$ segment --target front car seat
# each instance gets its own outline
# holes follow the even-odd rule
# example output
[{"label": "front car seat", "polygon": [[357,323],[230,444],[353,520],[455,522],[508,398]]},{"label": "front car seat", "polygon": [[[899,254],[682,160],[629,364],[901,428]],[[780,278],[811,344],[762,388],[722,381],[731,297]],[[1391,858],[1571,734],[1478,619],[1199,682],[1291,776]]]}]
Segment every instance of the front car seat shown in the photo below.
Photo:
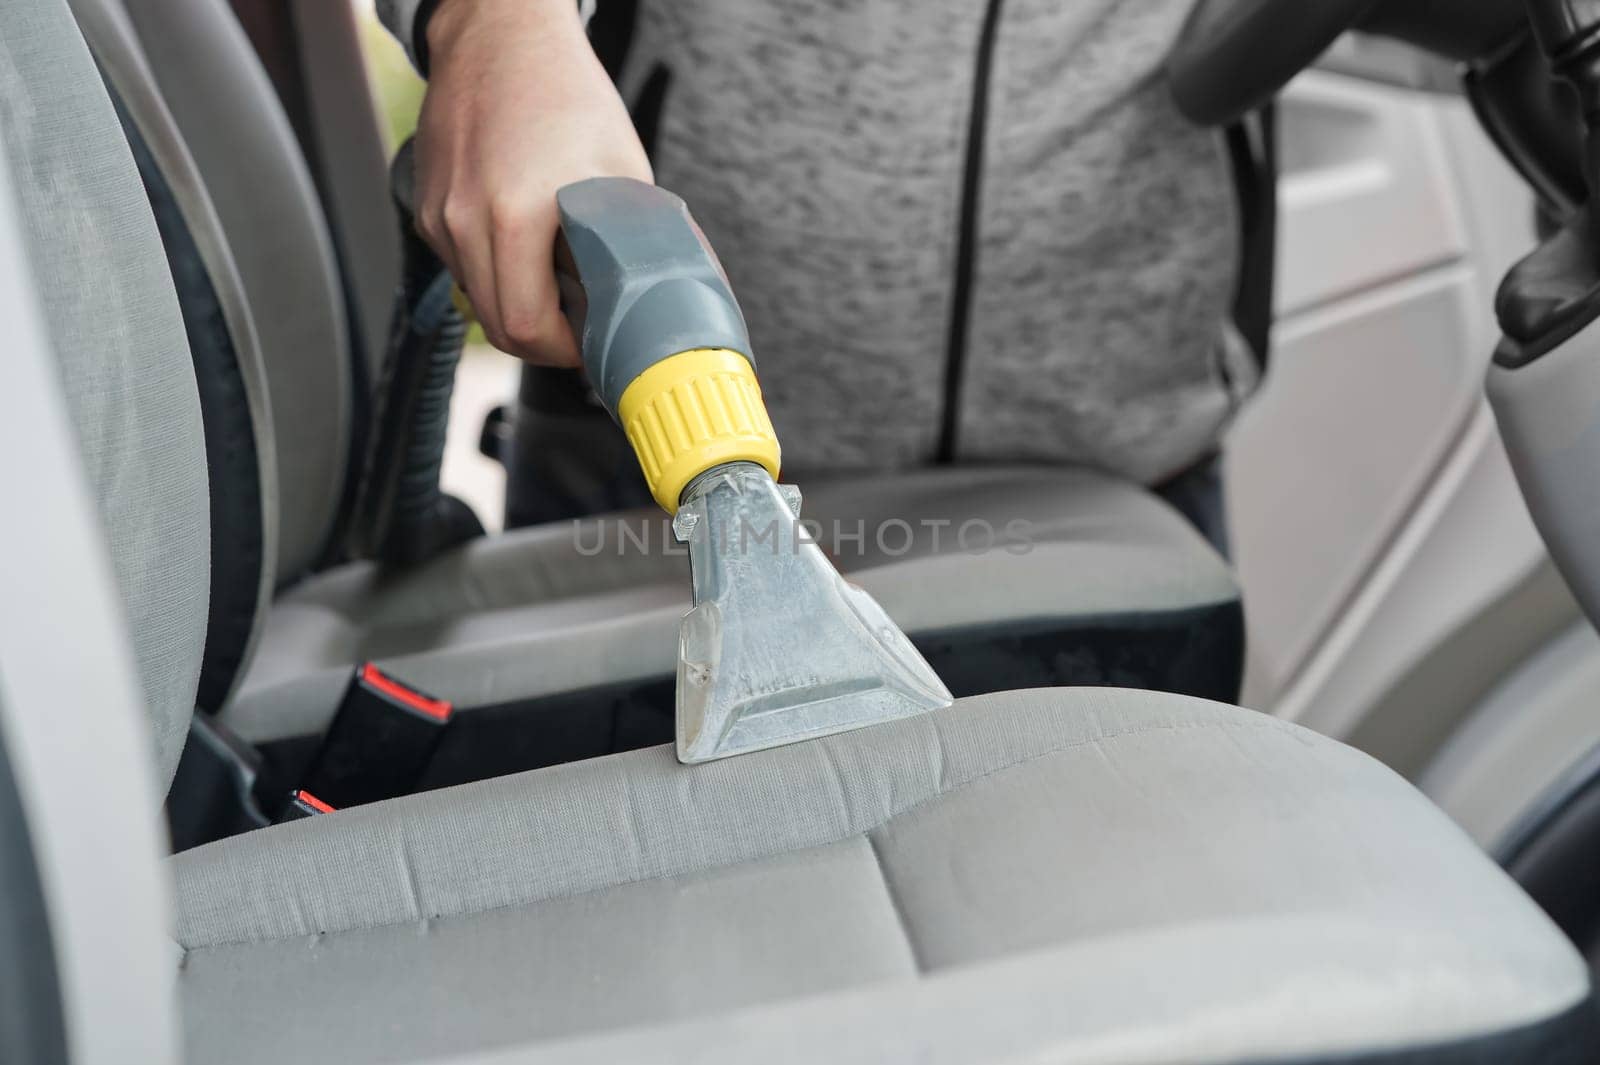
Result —
[{"label": "front car seat", "polygon": [[[325,470],[344,465],[351,418],[340,414],[348,352],[341,295],[331,276],[324,220],[290,128],[248,42],[222,0],[151,0],[127,6],[126,20],[97,17],[89,40],[101,63],[121,72],[144,64],[114,62],[116,54],[139,50],[209,189],[255,318],[266,372],[271,418],[261,420],[257,451],[277,462],[278,549],[262,559],[279,591],[252,657],[208,710],[250,742],[287,744],[325,729],[354,666],[369,659],[466,710],[514,708],[537,717],[553,699],[600,714],[623,693],[656,692],[672,677],[677,621],[689,598],[684,558],[660,552],[666,530],[658,515],[612,515],[609,548],[590,556],[594,527],[546,526],[483,539],[404,572],[355,562],[301,580],[338,518]],[[1003,469],[945,470],[807,484],[806,516],[844,531],[840,567],[874,595],[950,677],[957,694],[990,690],[1003,674],[1013,684],[1100,683],[1151,687],[1222,699],[1236,697],[1243,655],[1240,595],[1228,567],[1181,516],[1138,485],[1084,470]],[[957,532],[971,518],[1002,534],[1011,522],[1024,521],[1033,548],[1020,558],[1000,545],[975,558]],[[650,551],[617,550],[623,527],[652,527]],[[121,0],[74,0],[83,20],[122,7]],[[207,420],[244,425],[246,412],[208,404]],[[949,669],[965,659],[987,664],[967,677]],[[994,574],[1028,567],[1028,579],[999,583]],[[141,94],[123,90],[127,108],[138,112]],[[907,542],[891,520],[908,523],[916,539]],[[251,344],[234,343],[237,357],[249,358]],[[115,31],[124,20],[140,39]]]},{"label": "front car seat", "polygon": [[1186,1061],[1580,1061],[1593,1017],[1586,966],[1545,917],[1415,790],[1366,756],[1279,720],[1191,698],[1125,690],[1035,690],[971,699],[919,718],[698,767],[678,766],[667,749],[642,750],[332,813],[211,844],[159,864],[155,806],[172,771],[201,666],[209,572],[203,441],[193,371],[158,234],[108,95],[63,0],[29,0],[0,6],[0,305],[13,345],[0,405],[0,492],[26,503],[27,520],[0,523],[0,723],[1,936],[32,951],[0,969],[4,1059],[88,1062],[486,1062],[659,1060]]}]

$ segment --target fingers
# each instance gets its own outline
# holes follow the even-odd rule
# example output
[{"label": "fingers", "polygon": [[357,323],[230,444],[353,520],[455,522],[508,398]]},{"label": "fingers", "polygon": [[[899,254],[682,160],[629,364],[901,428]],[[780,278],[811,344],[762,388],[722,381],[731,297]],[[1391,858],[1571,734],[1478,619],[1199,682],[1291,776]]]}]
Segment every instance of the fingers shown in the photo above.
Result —
[{"label": "fingers", "polygon": [[500,322],[508,346],[503,349],[538,365],[577,366],[580,362],[578,347],[561,308],[554,267],[554,247],[560,222],[552,195],[539,203],[505,205],[491,211],[492,264]]},{"label": "fingers", "polygon": [[417,133],[416,168],[416,210],[414,222],[418,232],[440,258],[458,283],[463,276],[461,258],[445,220],[445,203],[448,189],[437,175],[432,137],[429,132],[430,122],[430,110],[425,105]]},{"label": "fingers", "polygon": [[539,365],[574,367],[580,365],[579,349],[562,309],[554,269],[554,245],[559,225],[553,195],[547,205],[510,208],[481,206],[448,193],[426,199],[418,214],[418,229],[444,262],[467,295],[489,342],[499,349]]},{"label": "fingers", "polygon": [[468,297],[490,343],[502,350],[540,365],[579,366],[579,350],[562,310],[552,261],[559,223],[553,195],[491,204],[465,193],[422,186],[417,221],[419,232],[437,252]]},{"label": "fingers", "polygon": [[511,350],[503,325],[497,297],[491,244],[492,230],[487,210],[475,204],[447,196],[443,212],[444,222],[458,258],[459,269],[452,272],[457,282],[465,292],[488,341],[503,352]]}]

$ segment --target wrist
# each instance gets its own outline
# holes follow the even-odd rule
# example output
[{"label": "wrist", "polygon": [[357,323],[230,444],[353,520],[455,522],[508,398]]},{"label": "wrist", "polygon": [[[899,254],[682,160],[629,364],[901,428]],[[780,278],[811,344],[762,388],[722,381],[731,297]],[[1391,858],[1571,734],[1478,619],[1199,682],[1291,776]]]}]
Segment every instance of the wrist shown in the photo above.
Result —
[{"label": "wrist", "polygon": [[523,27],[534,25],[547,32],[559,32],[575,28],[581,37],[585,29],[580,0],[421,0],[413,26],[414,48],[422,71],[426,75],[429,57],[447,54],[454,45],[474,27],[490,23],[512,22]]}]

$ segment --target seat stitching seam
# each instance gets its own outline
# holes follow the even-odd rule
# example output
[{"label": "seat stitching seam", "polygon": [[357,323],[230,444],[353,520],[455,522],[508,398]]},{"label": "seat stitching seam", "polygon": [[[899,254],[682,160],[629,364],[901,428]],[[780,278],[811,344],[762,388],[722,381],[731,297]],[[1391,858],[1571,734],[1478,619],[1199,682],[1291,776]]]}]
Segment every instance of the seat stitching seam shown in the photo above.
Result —
[{"label": "seat stitching seam", "polygon": [[[890,812],[872,825],[850,830],[834,838],[817,840],[800,847],[725,861],[681,871],[626,878],[563,894],[545,895],[433,915],[439,921],[474,917],[499,911],[582,897],[586,895],[642,883],[710,872],[750,862],[776,858],[806,850],[835,845],[855,835],[865,835],[881,828],[889,821],[913,812],[925,805],[959,792],[992,776],[1083,747],[1145,735],[1207,729],[1266,729],[1298,738],[1289,723],[1262,714],[1259,721],[1211,721],[1155,725],[1076,740],[987,770]],[[196,943],[179,942],[186,950],[200,950],[288,940],[307,936],[336,935],[403,926],[414,922],[402,919],[341,927],[331,932],[325,929],[296,931],[259,937]]]},{"label": "seat stitching seam", "polygon": [[907,945],[915,971],[920,975],[927,971],[907,914],[894,887],[874,834],[875,829],[862,833],[874,862],[875,868],[882,883],[898,928]]}]

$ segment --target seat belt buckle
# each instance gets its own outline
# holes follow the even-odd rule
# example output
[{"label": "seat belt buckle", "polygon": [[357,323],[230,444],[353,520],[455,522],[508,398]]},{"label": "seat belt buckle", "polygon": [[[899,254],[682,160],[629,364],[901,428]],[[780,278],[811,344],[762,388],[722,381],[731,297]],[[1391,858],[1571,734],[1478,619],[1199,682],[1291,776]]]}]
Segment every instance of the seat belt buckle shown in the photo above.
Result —
[{"label": "seat belt buckle", "polygon": [[290,795],[289,800],[277,818],[276,823],[281,823],[309,818],[323,814],[336,812],[335,808],[305,789],[298,789]]},{"label": "seat belt buckle", "polygon": [[337,809],[398,797],[415,791],[453,714],[453,706],[389,676],[369,661],[356,670],[321,745],[302,780],[298,795],[311,794],[324,804]]}]

